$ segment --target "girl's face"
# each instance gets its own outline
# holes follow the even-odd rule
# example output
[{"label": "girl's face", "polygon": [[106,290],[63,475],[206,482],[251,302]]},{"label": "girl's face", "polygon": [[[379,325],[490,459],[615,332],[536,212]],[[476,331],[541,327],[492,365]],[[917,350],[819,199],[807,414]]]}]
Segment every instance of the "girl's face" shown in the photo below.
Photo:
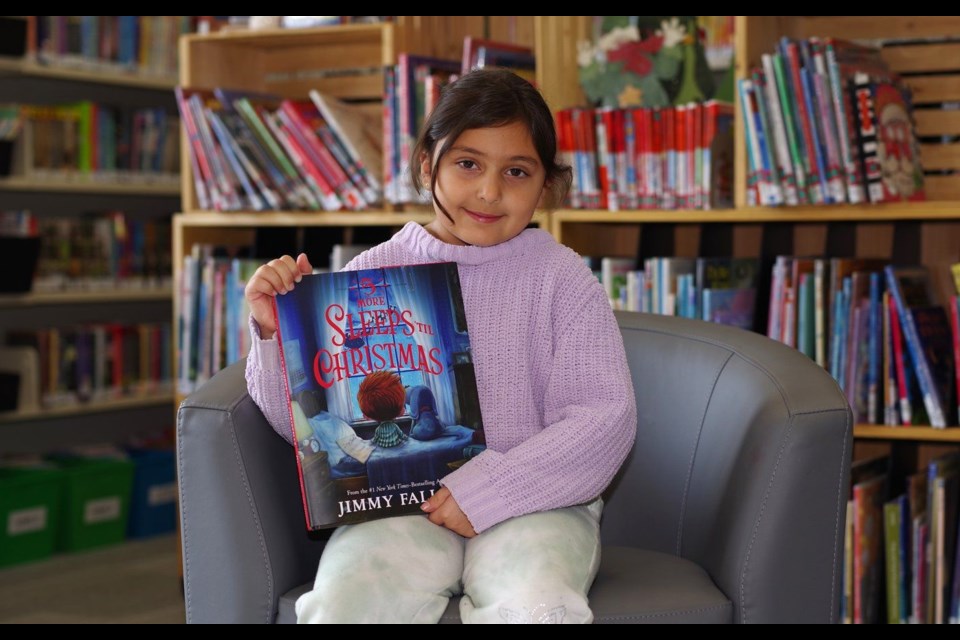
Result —
[{"label": "girl's face", "polygon": [[[527,128],[524,124],[517,122],[500,127],[465,130],[443,157],[437,168],[436,196],[452,217],[452,221],[434,204],[436,218],[426,226],[429,232],[442,241],[457,245],[491,246],[507,241],[522,232],[529,223],[544,194],[545,170],[540,161]],[[420,166],[424,184],[430,184],[431,162],[424,158]]]}]

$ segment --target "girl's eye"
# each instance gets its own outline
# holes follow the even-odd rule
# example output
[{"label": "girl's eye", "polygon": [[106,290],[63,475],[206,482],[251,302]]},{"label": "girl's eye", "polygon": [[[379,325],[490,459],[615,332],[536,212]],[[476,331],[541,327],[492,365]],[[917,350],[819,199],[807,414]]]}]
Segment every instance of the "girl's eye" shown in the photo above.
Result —
[{"label": "girl's eye", "polygon": [[507,170],[507,174],[512,177],[522,177],[528,175],[526,171],[518,167],[514,167]]},{"label": "girl's eye", "polygon": [[469,170],[473,169],[477,166],[475,162],[471,160],[463,160],[456,162],[461,168]]}]

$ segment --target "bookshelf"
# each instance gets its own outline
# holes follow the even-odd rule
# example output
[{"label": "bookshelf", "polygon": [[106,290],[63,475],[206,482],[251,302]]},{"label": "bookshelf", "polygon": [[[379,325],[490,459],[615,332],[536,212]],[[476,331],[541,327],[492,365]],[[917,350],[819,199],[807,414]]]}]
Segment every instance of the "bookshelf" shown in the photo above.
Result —
[{"label": "bookshelf", "polygon": [[[160,107],[169,114],[177,114],[172,92],[177,75],[163,64],[174,61],[175,55],[162,53],[162,41],[156,38],[150,52],[135,66],[100,59],[111,47],[98,40],[90,49],[89,32],[55,50],[59,55],[40,52],[41,44],[36,41],[40,26],[78,17],[50,17],[22,16],[28,30],[26,50],[21,56],[0,56],[0,103],[55,105],[89,101],[125,110]],[[0,210],[29,210],[38,218],[77,218],[88,212],[124,210],[129,220],[148,221],[166,218],[176,209],[180,191],[179,175],[124,172],[110,175],[72,171],[44,171],[18,176],[15,162],[15,175],[0,177]],[[169,410],[172,395],[169,390],[141,389],[114,399],[0,413],[0,451],[7,453],[40,453],[77,444],[126,441],[130,436],[153,434],[172,425],[174,417]],[[10,331],[23,329],[56,328],[105,323],[155,323],[169,319],[171,291],[169,285],[140,289],[121,285],[114,288],[0,294],[0,340]],[[140,22],[139,29],[149,29],[154,36],[162,27],[172,36],[173,17]],[[89,46],[82,55],[76,55],[79,41]],[[103,27],[108,17],[94,17]]]},{"label": "bookshelf", "polygon": [[[782,35],[799,38],[813,35],[872,40],[902,38],[905,44],[884,48],[884,57],[893,70],[903,73],[914,94],[918,133],[926,141],[921,148],[928,201],[922,202],[770,208],[745,206],[747,165],[744,137],[737,134],[734,165],[735,207],[729,210],[627,211],[558,210],[550,217],[553,236],[581,253],[641,257],[654,255],[764,257],[780,254],[875,257],[901,264],[923,264],[930,269],[941,300],[946,300],[952,286],[944,265],[960,260],[960,173],[949,173],[960,168],[960,144],[932,141],[960,133],[960,112],[926,108],[928,104],[960,100],[960,64],[956,63],[955,42],[905,43],[909,40],[960,35],[960,19],[953,17],[821,16],[737,16],[735,36],[735,77],[744,78]],[[590,16],[536,16],[537,80],[554,110],[586,103],[578,85],[575,40],[589,38]],[[854,432],[858,442],[922,449],[924,443],[960,443],[960,429],[899,428],[859,425]],[[738,101],[735,127],[741,122]],[[927,71],[938,75],[912,75]]]},{"label": "bookshelf", "polygon": [[[879,257],[902,263],[922,263],[935,270],[946,262],[960,260],[960,177],[930,174],[960,167],[960,145],[927,143],[921,148],[927,170],[928,202],[781,208],[745,207],[746,156],[742,136],[738,136],[735,159],[735,208],[728,210],[631,211],[563,210],[538,215],[536,222],[563,243],[584,254],[636,256],[650,255],[763,257],[783,253]],[[405,17],[394,24],[352,25],[291,31],[240,32],[181,38],[181,84],[198,88],[226,86],[302,98],[313,87],[343,97],[368,100],[372,109],[380,106],[382,75],[374,68],[393,62],[399,50],[456,57],[465,34],[481,34],[534,45],[538,59],[537,82],[553,109],[586,104],[577,80],[576,43],[591,36],[590,16],[537,16],[510,20],[503,17],[420,17]],[[847,38],[927,37],[960,34],[960,19],[833,16],[740,17],[736,18],[736,76],[743,77],[780,36],[837,35]],[[433,215],[427,211],[373,211],[357,213],[198,213],[190,176],[184,173],[182,211],[174,220],[174,268],[179,271],[182,257],[194,243],[248,239],[256,227],[325,227],[400,226],[408,220],[426,221]],[[856,429],[857,440],[907,446],[960,441],[960,430],[896,429],[860,424]],[[890,64],[899,71],[945,71],[949,45],[933,45],[917,56],[902,46],[884,50]],[[908,77],[919,102],[960,100],[960,76]],[[960,113],[927,111],[917,117],[920,135],[931,136],[960,132]],[[360,78],[346,78],[335,71],[370,71]],[[442,38],[422,38],[421,33],[443,34]],[[949,286],[946,276],[938,285]],[[190,167],[186,155],[181,166]]]}]

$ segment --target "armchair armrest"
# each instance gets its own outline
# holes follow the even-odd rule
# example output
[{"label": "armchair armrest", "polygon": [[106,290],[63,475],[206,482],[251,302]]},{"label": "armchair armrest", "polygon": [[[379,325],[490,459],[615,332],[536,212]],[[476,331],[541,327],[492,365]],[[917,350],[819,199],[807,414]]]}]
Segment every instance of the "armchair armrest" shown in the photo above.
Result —
[{"label": "armchair armrest", "polygon": [[300,496],[295,455],[290,445],[275,433],[247,393],[244,373],[245,360],[225,368],[184,401],[179,408],[177,424],[177,452],[185,602],[187,623],[229,622],[274,622],[280,595],[313,579],[324,542],[308,537]]}]

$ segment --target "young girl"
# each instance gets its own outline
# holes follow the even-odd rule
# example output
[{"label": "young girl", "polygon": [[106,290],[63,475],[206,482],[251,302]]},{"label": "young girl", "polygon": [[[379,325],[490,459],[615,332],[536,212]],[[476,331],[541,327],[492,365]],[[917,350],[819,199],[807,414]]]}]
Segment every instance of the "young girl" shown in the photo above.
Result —
[{"label": "young girl", "polygon": [[[442,487],[422,508],[427,515],[393,517],[337,528],[325,547],[313,589],[295,603],[299,622],[437,622],[452,595],[462,595],[460,611],[463,622],[592,622],[587,594],[599,564],[600,496],[631,449],[636,429],[635,399],[621,337],[604,290],[582,259],[543,230],[527,229],[536,208],[557,206],[569,188],[571,169],[556,162],[557,145],[552,116],[540,93],[527,81],[505,70],[472,71],[447,87],[425,125],[412,155],[419,170],[413,177],[418,190],[429,184],[436,216],[426,227],[410,221],[393,238],[353,259],[346,269],[440,262],[457,262],[472,347],[487,449],[441,480]],[[249,392],[275,430],[292,442],[271,297],[287,293],[312,267],[305,254],[284,256],[261,266],[246,286],[254,338],[246,369]]]}]

